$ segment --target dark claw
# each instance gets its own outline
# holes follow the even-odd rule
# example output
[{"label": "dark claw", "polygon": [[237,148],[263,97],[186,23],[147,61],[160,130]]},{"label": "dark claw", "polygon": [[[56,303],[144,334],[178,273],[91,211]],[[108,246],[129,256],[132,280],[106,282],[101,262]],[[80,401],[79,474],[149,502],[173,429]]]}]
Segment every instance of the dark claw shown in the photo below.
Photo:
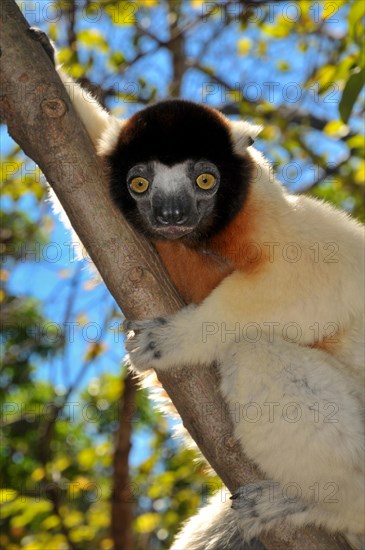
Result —
[{"label": "dark claw", "polygon": [[163,317],[160,317],[156,318],[156,321],[160,322],[158,323],[162,325],[163,325],[167,324],[167,320]]},{"label": "dark claw", "polygon": [[167,320],[162,317],[156,319],[138,320],[125,320],[122,325],[125,332],[132,331],[130,330],[137,331],[145,330],[148,328],[152,329],[156,328],[156,324],[163,325],[167,324]]},{"label": "dark claw", "polygon": [[131,321],[127,320],[125,320],[122,324],[122,328],[124,332],[127,332],[133,329],[130,328]]},{"label": "dark claw", "polygon": [[138,321],[130,320],[125,320],[122,325],[123,330],[124,332],[135,331],[139,330],[139,324],[142,322]]}]

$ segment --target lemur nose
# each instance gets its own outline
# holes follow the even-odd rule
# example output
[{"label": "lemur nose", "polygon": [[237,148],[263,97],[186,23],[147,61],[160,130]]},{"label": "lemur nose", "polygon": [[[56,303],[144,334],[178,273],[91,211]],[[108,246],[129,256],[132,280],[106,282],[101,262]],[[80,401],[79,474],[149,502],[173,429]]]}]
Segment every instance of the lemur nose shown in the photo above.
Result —
[{"label": "lemur nose", "polygon": [[182,210],[178,207],[171,207],[173,208],[164,207],[157,216],[157,221],[164,225],[181,225],[185,223],[187,219],[187,217]]}]

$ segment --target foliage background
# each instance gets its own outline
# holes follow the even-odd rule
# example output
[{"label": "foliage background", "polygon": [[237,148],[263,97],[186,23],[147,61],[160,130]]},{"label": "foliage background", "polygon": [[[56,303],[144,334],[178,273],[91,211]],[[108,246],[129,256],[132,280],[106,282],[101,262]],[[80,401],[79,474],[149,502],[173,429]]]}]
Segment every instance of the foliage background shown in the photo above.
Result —
[{"label": "foliage background", "polygon": [[[120,314],[104,286],[93,284],[86,256],[52,212],[43,175],[9,138],[2,126],[1,278],[2,336],[0,384],[3,437],[1,451],[3,476],[1,488],[2,526],[0,546],[12,550],[68,550],[130,548],[141,550],[167,548],[180,521],[192,514],[219,482],[208,476],[205,466],[193,460],[194,451],[183,449],[172,436],[173,423],[157,412],[143,390],[136,393],[122,363],[124,339],[119,327]],[[66,71],[96,95],[102,104],[118,116],[128,116],[150,102],[168,97],[182,97],[216,106],[232,118],[243,117],[264,127],[256,146],[270,158],[280,179],[291,191],[308,193],[330,201],[363,221],[364,157],[364,5],[363,1],[298,2],[167,0],[142,0],[131,2],[119,0],[18,2],[29,23],[45,29],[57,45]],[[121,435],[121,425],[132,442],[119,457],[130,468],[121,491],[114,478],[113,452]],[[117,488],[123,496],[124,515],[117,529],[111,512],[117,510]]]}]

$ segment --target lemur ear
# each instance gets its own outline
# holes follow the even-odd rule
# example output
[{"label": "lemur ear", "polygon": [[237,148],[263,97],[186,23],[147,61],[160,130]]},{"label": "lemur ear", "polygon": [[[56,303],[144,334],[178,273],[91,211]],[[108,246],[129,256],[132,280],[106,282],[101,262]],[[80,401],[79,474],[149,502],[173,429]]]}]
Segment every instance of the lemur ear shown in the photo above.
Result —
[{"label": "lemur ear", "polygon": [[238,154],[242,154],[245,150],[253,144],[257,135],[261,132],[263,126],[253,125],[245,121],[231,121],[230,119],[229,123],[232,142],[234,151]]}]

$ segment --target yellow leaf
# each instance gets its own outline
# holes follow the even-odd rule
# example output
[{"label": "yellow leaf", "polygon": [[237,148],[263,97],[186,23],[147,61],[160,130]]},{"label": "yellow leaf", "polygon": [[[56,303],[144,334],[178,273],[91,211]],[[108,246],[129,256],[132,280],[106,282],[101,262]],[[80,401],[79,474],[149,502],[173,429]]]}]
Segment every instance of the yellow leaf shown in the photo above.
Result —
[{"label": "yellow leaf", "polygon": [[2,504],[6,504],[7,502],[11,503],[16,497],[18,492],[11,488],[2,488],[4,489],[0,489],[0,501]]},{"label": "yellow leaf", "polygon": [[114,546],[113,540],[109,538],[108,538],[101,540],[100,544],[101,550],[113,550]]},{"label": "yellow leaf", "polygon": [[360,162],[359,166],[356,171],[355,174],[355,182],[360,184],[364,184],[365,180],[365,160],[362,159]]},{"label": "yellow leaf", "polygon": [[71,461],[68,457],[59,457],[54,461],[51,468],[57,471],[62,471],[64,470],[70,465]]},{"label": "yellow leaf", "polygon": [[282,38],[287,37],[294,23],[287,18],[283,15],[278,15],[276,19],[276,24],[274,25],[268,23],[264,23],[261,28],[267,34],[275,38]]},{"label": "yellow leaf", "polygon": [[50,515],[52,516],[48,516],[41,524],[42,529],[46,530],[50,530],[55,528],[59,526],[60,524],[60,519],[55,515]]},{"label": "yellow leaf", "polygon": [[63,48],[58,51],[58,59],[61,64],[66,64],[71,63],[74,55],[74,50],[73,52],[72,48],[68,47],[69,48]]},{"label": "yellow leaf", "polygon": [[279,133],[278,129],[275,126],[271,125],[266,125],[263,130],[261,136],[262,134],[263,139],[270,141],[275,139],[278,137]]},{"label": "yellow leaf", "polygon": [[312,79],[314,82],[317,81],[322,91],[322,89],[323,89],[330,84],[334,82],[337,69],[337,67],[330,65],[325,65],[318,70]]},{"label": "yellow leaf", "polygon": [[248,54],[250,50],[252,45],[252,41],[248,38],[243,38],[238,41],[237,46],[238,53],[243,56]]},{"label": "yellow leaf", "polygon": [[91,506],[87,514],[87,519],[88,523],[92,524],[98,531],[101,529],[108,529],[110,525],[110,507],[109,502],[106,502],[109,496],[105,495],[106,499],[102,502],[100,499]]},{"label": "yellow leaf", "polygon": [[155,513],[147,513],[143,514],[136,519],[135,525],[137,532],[142,533],[149,533],[154,531],[160,522],[160,515]]},{"label": "yellow leaf", "polygon": [[345,136],[349,133],[349,127],[341,121],[337,120],[338,121],[332,121],[326,124],[324,128],[324,132],[331,137],[339,139]]},{"label": "yellow leaf", "polygon": [[207,0],[191,0],[191,5],[194,10],[201,10],[201,9],[206,1]]},{"label": "yellow leaf", "polygon": [[78,461],[80,465],[81,468],[85,470],[89,470],[95,463],[95,458],[96,458],[94,449],[88,448],[89,449],[84,449],[79,452],[78,457]]},{"label": "yellow leaf", "polygon": [[364,150],[365,146],[365,135],[355,135],[347,140],[347,143],[348,147],[352,148],[356,148]]},{"label": "yellow leaf", "polygon": [[152,8],[157,6],[159,0],[139,0],[139,3],[140,7],[143,7],[151,9]]},{"label": "yellow leaf", "polygon": [[[333,18],[333,22],[335,23],[338,18],[338,15],[339,9],[343,3],[343,2],[338,0],[334,2],[325,2],[323,6],[322,17],[323,20],[334,17]],[[336,16],[337,13],[337,18]]]},{"label": "yellow leaf", "polygon": [[283,60],[278,60],[276,63],[277,68],[281,71],[284,72],[289,70],[290,68],[290,66],[288,62]]},{"label": "yellow leaf", "polygon": [[78,40],[82,43],[87,47],[98,47],[102,51],[107,51],[108,45],[102,33],[97,31],[94,27],[94,29],[83,30],[79,31],[78,36]]},{"label": "yellow leaf", "polygon": [[[141,6],[141,3],[123,0],[119,0],[118,2],[114,3],[114,2],[106,4],[105,8],[105,12],[109,15],[112,20],[114,25],[123,26],[130,26],[136,24],[136,17],[138,10]],[[147,1],[144,6],[147,7]]]},{"label": "yellow leaf", "polygon": [[85,72],[85,67],[82,65],[77,63],[73,63],[68,69],[68,71],[74,79],[78,79],[84,76]]},{"label": "yellow leaf", "polygon": [[44,478],[44,477],[46,473],[44,469],[45,468],[38,467],[40,468],[37,468],[32,472],[31,477],[34,481],[39,481]]},{"label": "yellow leaf", "polygon": [[84,517],[82,513],[78,511],[74,510],[73,511],[69,510],[64,520],[65,524],[68,528],[74,528],[72,527],[78,526],[82,524],[84,520]]},{"label": "yellow leaf", "polygon": [[94,539],[95,539],[95,530],[92,526],[88,525],[81,525],[77,527],[76,527],[72,530],[70,534],[70,538],[73,542],[78,543],[80,543],[84,541],[90,541]]},{"label": "yellow leaf", "polygon": [[74,481],[78,486],[79,489],[83,490],[89,487],[90,483],[91,483],[90,479],[84,476],[79,475],[79,476],[76,477]]}]

